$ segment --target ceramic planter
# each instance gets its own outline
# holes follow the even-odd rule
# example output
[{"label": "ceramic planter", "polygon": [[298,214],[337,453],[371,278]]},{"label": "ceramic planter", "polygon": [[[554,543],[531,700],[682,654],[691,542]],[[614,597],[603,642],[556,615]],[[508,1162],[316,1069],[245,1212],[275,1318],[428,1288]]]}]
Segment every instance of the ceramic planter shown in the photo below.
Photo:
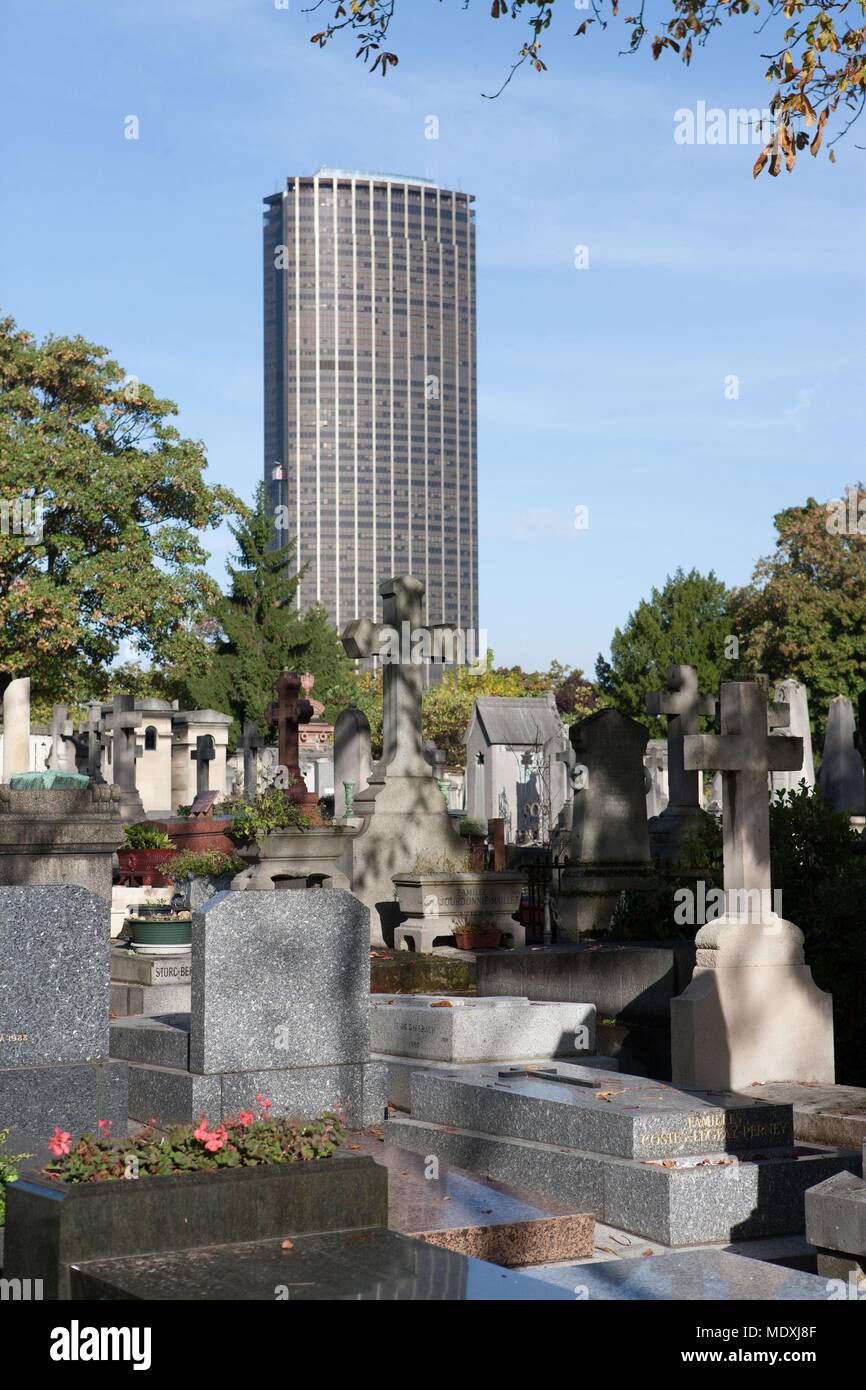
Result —
[{"label": "ceramic planter", "polygon": [[493,949],[500,947],[502,943],[502,933],[498,930],[494,930],[482,932],[465,932],[458,929],[454,932],[455,942],[458,948],[464,950]]}]

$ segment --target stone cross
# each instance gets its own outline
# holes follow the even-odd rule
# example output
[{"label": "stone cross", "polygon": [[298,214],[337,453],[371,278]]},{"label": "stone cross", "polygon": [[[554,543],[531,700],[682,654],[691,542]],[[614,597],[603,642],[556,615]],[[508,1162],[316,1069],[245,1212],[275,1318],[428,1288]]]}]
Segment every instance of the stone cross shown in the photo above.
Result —
[{"label": "stone cross", "polygon": [[413,576],[405,575],[386,579],[378,589],[382,597],[383,624],[359,618],[346,626],[341,639],[347,654],[353,658],[379,657],[383,666],[383,755],[376,774],[380,779],[386,768],[391,776],[430,777],[434,771],[424,756],[421,715],[422,669],[429,657],[429,646],[435,634],[444,640],[453,639],[456,629],[446,624],[424,625],[422,621],[424,583]]},{"label": "stone cross", "polygon": [[686,768],[683,758],[683,741],[685,736],[698,734],[700,716],[712,717],[715,712],[715,696],[699,694],[697,673],[694,667],[684,664],[669,667],[666,689],[646,694],[647,713],[667,716],[668,774],[668,804],[672,807],[700,808],[699,775],[697,771]]},{"label": "stone cross", "polygon": [[53,771],[63,771],[76,772],[75,749],[73,739],[73,725],[69,719],[67,706],[54,705],[51,727],[51,748],[47,763]]},{"label": "stone cross", "polygon": [[278,701],[270,705],[265,713],[268,720],[278,725],[279,764],[287,770],[288,781],[287,794],[289,800],[300,803],[306,800],[307,795],[299,764],[299,726],[308,722],[312,718],[313,708],[309,700],[299,695],[302,685],[301,678],[294,672],[282,671],[277,683]]},{"label": "stone cross", "polygon": [[[715,769],[723,773],[723,823],[724,885],[725,893],[760,890],[763,902],[769,902],[771,889],[770,862],[768,772],[796,770],[803,764],[803,739],[768,734],[767,686],[761,677],[721,683],[720,705],[720,735],[686,735],[684,739],[684,764],[686,769]],[[775,704],[775,718],[786,719],[789,713],[783,705]]]},{"label": "stone cross", "polygon": [[87,743],[86,766],[86,773],[93,781],[102,781],[101,759],[102,751],[101,726],[101,701],[90,702],[88,709],[88,718],[85,732]]},{"label": "stone cross", "polygon": [[216,758],[216,749],[214,740],[211,735],[199,735],[196,739],[196,748],[190,751],[190,759],[196,762],[197,796],[209,790],[209,764]]},{"label": "stone cross", "polygon": [[140,716],[134,709],[134,696],[118,695],[113,698],[110,712],[105,721],[105,727],[112,735],[112,784],[132,793],[136,791],[135,771],[135,731],[140,722]]},{"label": "stone cross", "polygon": [[258,726],[253,721],[245,721],[242,738],[238,741],[237,747],[243,752],[244,798],[249,801],[255,799],[257,788],[257,752],[265,746],[265,740],[259,733]]}]

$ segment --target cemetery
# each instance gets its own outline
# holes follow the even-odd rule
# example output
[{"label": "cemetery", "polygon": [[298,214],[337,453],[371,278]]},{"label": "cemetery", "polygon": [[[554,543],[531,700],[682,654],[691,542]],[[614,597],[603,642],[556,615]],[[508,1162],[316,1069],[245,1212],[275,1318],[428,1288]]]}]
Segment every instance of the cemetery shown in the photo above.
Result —
[{"label": "cemetery", "polygon": [[[8,275],[0,324],[0,1313],[8,1311],[4,1366],[120,1361],[168,1381],[291,1376],[315,1337],[314,1374],[353,1356],[410,1369],[431,1343],[440,1380],[509,1358],[517,1329],[488,1327],[452,1357],[437,1309],[424,1343],[407,1317],[371,1324],[366,1304],[569,1305],[580,1377],[667,1376],[670,1364],[808,1363],[828,1381],[848,1337],[850,1378],[863,1355],[844,1305],[866,1302],[866,484],[849,473],[862,435],[866,0],[677,0],[632,11],[608,0],[6,0],[4,98],[17,129],[3,164]],[[296,1318],[299,1304],[365,1304],[362,1340]]]},{"label": "cemetery", "polygon": [[[377,757],[366,717],[355,705],[328,725],[308,674],[283,671],[269,712],[277,746],[246,722],[232,773],[228,714],[115,697],[90,708],[78,729],[59,705],[46,736],[32,733],[26,676],[5,688],[0,797],[0,1114],[4,1180],[3,1277],[38,1282],[48,1300],[275,1298],[283,1244],[295,1250],[292,1297],[563,1299],[577,1281],[602,1299],[825,1299],[866,1282],[866,1085],[838,1084],[832,996],[814,980],[803,928],[782,916],[772,880],[771,825],[796,798],[819,798],[859,853],[864,771],[850,701],[832,701],[816,780],[804,686],[745,675],[701,693],[693,666],[672,666],[665,689],[646,692],[646,713],[668,721],[661,748],[641,723],[609,707],[563,725],[552,700],[480,699],[466,730],[465,810],[451,808],[437,759],[422,739],[423,666],[397,642],[383,669],[383,724]],[[350,623],[341,640],[352,659],[371,656],[393,628],[420,622],[423,585],[409,574],[382,583],[384,624]],[[673,894],[699,904],[686,934],[674,932]],[[309,784],[304,744],[333,761]],[[370,1238],[349,1257],[340,1245],[353,1230]]]}]

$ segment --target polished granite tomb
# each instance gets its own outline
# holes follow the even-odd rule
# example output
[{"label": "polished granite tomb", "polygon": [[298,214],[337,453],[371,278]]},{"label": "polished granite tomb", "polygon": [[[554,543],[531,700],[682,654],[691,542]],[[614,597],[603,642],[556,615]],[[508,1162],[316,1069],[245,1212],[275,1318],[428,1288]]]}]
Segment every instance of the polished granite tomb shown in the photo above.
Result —
[{"label": "polished granite tomb", "polygon": [[611,1226],[675,1247],[797,1233],[803,1229],[804,1191],[838,1171],[860,1171],[859,1156],[851,1151],[794,1144],[792,1106],[766,1103],[727,1093],[689,1092],[646,1079],[559,1061],[546,1067],[496,1067],[413,1073],[411,1084],[411,1117],[393,1117],[386,1125],[387,1139],[398,1145],[578,1207]]}]

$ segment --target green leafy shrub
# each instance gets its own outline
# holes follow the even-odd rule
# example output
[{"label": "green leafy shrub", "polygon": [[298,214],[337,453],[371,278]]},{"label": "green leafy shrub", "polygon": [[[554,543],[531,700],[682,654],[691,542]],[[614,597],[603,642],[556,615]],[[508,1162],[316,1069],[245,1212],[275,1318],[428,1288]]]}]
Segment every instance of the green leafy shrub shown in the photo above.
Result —
[{"label": "green leafy shrub", "polygon": [[25,1153],[17,1154],[3,1153],[9,1134],[9,1129],[2,1129],[0,1133],[0,1228],[5,1224],[6,1190],[7,1185],[18,1178],[17,1164],[33,1155]]},{"label": "green leafy shrub", "polygon": [[126,826],[124,832],[125,841],[123,848],[127,850],[139,851],[152,850],[172,850],[176,848],[166,832],[145,823]]},{"label": "green leafy shrub", "polygon": [[218,878],[236,874],[248,866],[240,857],[223,853],[219,851],[183,851],[174,858],[166,871],[174,882],[188,877]]},{"label": "green leafy shrub", "polygon": [[133,1175],[140,1178],[228,1168],[313,1161],[330,1157],[347,1137],[341,1117],[328,1111],[312,1122],[303,1123],[296,1117],[270,1116],[271,1102],[258,1095],[258,1112],[244,1110],[211,1128],[203,1113],[198,1126],[176,1125],[161,1134],[149,1125],[129,1140],[113,1140],[109,1123],[100,1120],[98,1137],[86,1132],[74,1144],[69,1133],[56,1129],[48,1144],[55,1157],[43,1169],[47,1176],[63,1182],[78,1183],[122,1180]]},{"label": "green leafy shrub", "polygon": [[258,840],[273,830],[294,827],[302,829],[311,826],[311,818],[295,803],[290,801],[283,790],[276,788],[268,788],[249,803],[243,803],[232,819],[232,824],[227,833],[237,844],[247,844]]}]

